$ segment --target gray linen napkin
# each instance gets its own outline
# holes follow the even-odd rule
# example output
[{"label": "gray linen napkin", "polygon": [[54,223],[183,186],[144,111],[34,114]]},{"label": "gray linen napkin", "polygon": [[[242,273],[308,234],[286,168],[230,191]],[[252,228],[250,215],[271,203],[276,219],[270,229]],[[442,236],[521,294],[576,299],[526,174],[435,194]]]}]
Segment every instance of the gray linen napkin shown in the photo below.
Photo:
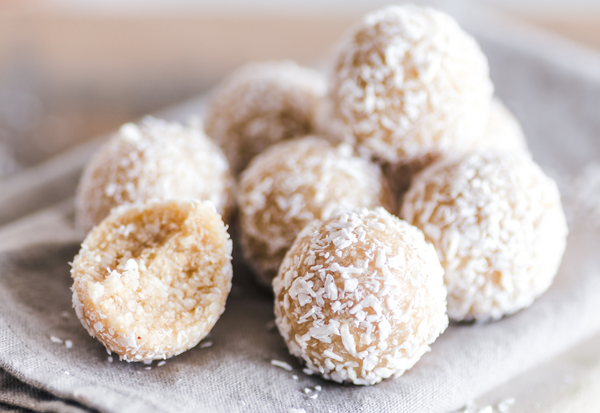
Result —
[{"label": "gray linen napkin", "polygon": [[[71,309],[69,262],[78,250],[78,236],[72,225],[72,207],[68,201],[0,228],[0,367],[4,378],[1,403],[27,408],[27,397],[39,403],[33,410],[65,412],[92,409],[104,412],[284,412],[301,408],[309,412],[446,412],[537,364],[552,357],[600,329],[600,267],[598,225],[574,205],[568,248],[554,286],[530,308],[491,325],[452,325],[413,369],[398,379],[367,388],[343,386],[303,374],[300,364],[290,357],[280,336],[267,325],[273,318],[271,296],[255,286],[240,260],[235,263],[234,287],[225,312],[205,342],[213,346],[199,346],[160,365],[125,364],[113,356],[112,363],[101,344],[87,335]],[[530,46],[513,31],[488,24],[484,30],[474,29],[490,61],[497,92],[522,121],[537,162],[567,185],[584,165],[600,158],[598,107],[600,103],[600,58],[568,49],[557,43],[536,37]],[[73,155],[71,167],[56,174],[30,174],[26,193],[5,184],[24,205],[48,205],[47,200],[37,198],[34,189],[51,182],[65,194],[73,194],[74,176],[87,159]],[[198,101],[165,116],[179,118],[198,109]],[[293,369],[292,373],[270,364],[272,359],[288,362]],[[8,202],[11,220],[19,216],[18,204]]]}]

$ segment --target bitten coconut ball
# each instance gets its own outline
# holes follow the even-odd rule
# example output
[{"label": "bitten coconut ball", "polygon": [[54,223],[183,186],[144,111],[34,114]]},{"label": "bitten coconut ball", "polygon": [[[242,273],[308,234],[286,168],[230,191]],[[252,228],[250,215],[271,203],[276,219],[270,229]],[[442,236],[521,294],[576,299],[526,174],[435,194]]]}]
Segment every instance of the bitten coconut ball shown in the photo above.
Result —
[{"label": "bitten coconut ball", "polygon": [[233,202],[231,191],[233,181],[226,158],[218,147],[200,129],[184,127],[180,124],[147,117],[139,125],[126,124],[98,151],[85,169],[78,188],[75,202],[77,226],[86,233],[108,215],[113,207],[127,203],[144,202],[153,199],[187,198],[212,201],[219,213],[227,215]]},{"label": "bitten coconut ball", "polygon": [[427,243],[421,231],[391,215],[382,208],[353,212],[342,212],[325,221],[314,221],[302,231],[287,254],[274,281],[276,324],[291,353],[305,361],[308,368],[327,379],[361,385],[371,385],[391,376],[398,377],[413,366],[448,325],[446,310],[446,291],[443,281],[443,270],[433,247]]},{"label": "bitten coconut ball", "polygon": [[445,280],[448,291],[448,316],[454,320],[495,320],[527,307],[550,286],[559,266],[566,245],[567,227],[557,187],[527,155],[504,152],[474,152],[457,159],[449,159],[436,163],[416,177],[404,200],[399,216],[423,230],[425,236],[435,247],[445,270]]},{"label": "bitten coconut ball", "polygon": [[488,62],[475,40],[461,29],[453,18],[439,11],[410,5],[387,7],[367,15],[341,48],[335,61],[329,94],[332,116],[348,130],[343,135],[353,138],[361,151],[389,164],[405,164],[436,153],[442,153],[473,146],[485,128],[490,103],[493,93],[493,86],[489,78]]},{"label": "bitten coconut ball", "polygon": [[491,104],[487,123],[486,127],[479,142],[479,146],[498,150],[522,153],[529,153],[526,137],[518,120],[502,102],[499,98],[494,97]]},{"label": "bitten coconut ball", "polygon": [[90,335],[101,341],[109,352],[116,352],[123,360],[149,362],[158,359],[166,359],[190,349],[209,333],[224,310],[232,279],[231,253],[232,245],[223,221],[210,202],[189,202],[171,200],[125,205],[114,209],[109,216],[89,233],[72,265],[73,290],[73,303],[77,316]]},{"label": "bitten coconut ball", "polygon": [[322,75],[312,69],[301,67],[290,60],[248,64],[231,75],[216,91],[209,105],[206,121],[206,131],[223,149],[235,173],[242,172],[252,157],[278,141],[314,133],[315,111],[326,90],[325,81]]},{"label": "bitten coconut ball", "polygon": [[238,195],[238,202],[242,248],[245,258],[253,268],[259,282],[269,288],[283,258],[298,234],[306,224],[314,219],[328,219],[335,210],[342,208],[371,208],[382,206],[394,211],[394,199],[377,165],[354,155],[351,147],[347,144],[333,145],[319,137],[310,136],[283,142],[273,146],[255,158],[241,176]]}]

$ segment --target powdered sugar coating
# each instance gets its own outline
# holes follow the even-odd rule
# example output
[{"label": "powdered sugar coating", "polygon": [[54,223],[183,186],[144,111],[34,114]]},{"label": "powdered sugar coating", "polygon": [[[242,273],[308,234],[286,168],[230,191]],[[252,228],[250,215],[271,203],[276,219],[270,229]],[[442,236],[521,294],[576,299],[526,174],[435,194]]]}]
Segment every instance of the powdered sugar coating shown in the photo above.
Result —
[{"label": "powdered sugar coating", "polygon": [[336,60],[330,87],[331,115],[338,120],[335,129],[347,138],[355,140],[361,151],[391,164],[410,163],[415,159],[460,148],[472,147],[483,132],[493,91],[487,60],[475,40],[461,29],[453,18],[439,11],[408,4],[389,6],[367,15],[342,46]]},{"label": "powdered sugar coating", "polygon": [[98,338],[110,352],[116,352],[123,360],[149,362],[156,359],[164,359],[178,354],[194,346],[208,334],[224,310],[232,279],[231,252],[233,246],[222,221],[211,202],[191,202],[174,200],[125,205],[115,208],[105,220],[88,234],[72,264],[73,292],[73,306],[79,319],[91,336]]},{"label": "powdered sugar coating", "polygon": [[278,274],[274,280],[276,324],[291,353],[303,359],[310,370],[318,373],[327,379],[361,385],[370,385],[392,376],[397,377],[412,367],[429,348],[430,344],[446,329],[448,322],[446,311],[446,292],[443,282],[443,272],[433,247],[426,243],[421,231],[391,215],[382,208],[340,213],[325,221],[314,221],[301,232],[285,257]]},{"label": "powdered sugar coating", "polygon": [[393,197],[377,165],[354,155],[352,148],[346,144],[334,145],[315,136],[308,136],[276,144],[255,158],[241,176],[238,195],[241,237],[244,255],[255,271],[260,282],[269,288],[283,258],[298,234],[306,224],[314,219],[328,219],[335,210],[342,208],[371,208],[382,205],[393,212],[394,208]]},{"label": "powdered sugar coating", "polygon": [[567,227],[557,187],[527,155],[504,152],[482,151],[436,163],[416,177],[405,199],[399,216],[421,229],[428,241],[435,246],[445,272],[445,280],[448,291],[448,316],[454,320],[494,320],[527,307],[550,286],[557,271],[566,245]]},{"label": "powdered sugar coating", "polygon": [[249,64],[237,70],[218,88],[211,100],[206,119],[206,131],[223,148],[234,172],[239,173],[244,169],[252,157],[261,152],[269,146],[279,141],[309,134],[314,131],[315,110],[326,89],[324,78],[321,74],[311,69],[299,66],[291,61],[272,61]]},{"label": "powdered sugar coating", "polygon": [[499,98],[494,97],[491,104],[487,124],[479,143],[478,146],[483,147],[512,152],[529,153],[526,137],[518,120],[502,102]]},{"label": "powdered sugar coating", "polygon": [[108,215],[113,207],[127,203],[144,202],[153,199],[165,200],[178,197],[211,201],[220,213],[227,215],[232,203],[231,189],[233,182],[228,163],[220,149],[199,129],[185,127],[177,123],[146,117],[139,125],[125,124],[95,155],[84,171],[76,194],[76,216],[77,226],[86,233]]}]

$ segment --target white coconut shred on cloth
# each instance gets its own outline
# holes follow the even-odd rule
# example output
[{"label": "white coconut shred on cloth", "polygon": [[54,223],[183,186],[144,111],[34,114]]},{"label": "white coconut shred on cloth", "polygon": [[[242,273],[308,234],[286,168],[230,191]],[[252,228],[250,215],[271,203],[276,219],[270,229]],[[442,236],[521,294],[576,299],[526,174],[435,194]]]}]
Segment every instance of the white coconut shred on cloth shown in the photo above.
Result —
[{"label": "white coconut shred on cloth", "polygon": [[[582,339],[600,331],[600,267],[597,205],[589,205],[590,197],[583,198],[563,191],[574,182],[581,191],[589,191],[584,182],[597,182],[593,161],[600,159],[600,142],[596,135],[600,128],[597,110],[600,105],[600,76],[590,75],[589,64],[600,64],[600,57],[564,50],[555,44],[546,44],[547,55],[540,51],[540,38],[533,49],[507,31],[487,25],[485,31],[475,31],[489,59],[497,92],[521,120],[535,159],[553,176],[561,179],[566,210],[571,214],[571,233],[563,263],[553,286],[528,309],[494,323],[483,325],[451,325],[416,366],[402,377],[369,387],[344,386],[302,373],[303,366],[290,357],[280,336],[264,326],[274,318],[272,297],[257,287],[239,262],[235,263],[234,288],[225,312],[209,336],[212,347],[198,346],[160,366],[121,362],[115,357],[111,361],[102,345],[85,332],[71,309],[69,263],[77,252],[80,240],[73,227],[72,205],[68,200],[0,228],[0,321],[0,407],[16,406],[36,411],[77,412],[284,412],[288,411],[325,412],[446,412],[460,408],[482,393],[571,347]],[[69,159],[69,164],[53,161],[61,171],[53,175],[51,167],[28,173],[27,188],[51,187],[64,196],[52,199],[56,203],[74,193],[75,177],[90,153],[82,149],[60,159]],[[0,217],[17,217],[19,211],[32,211],[41,205],[48,206],[48,193],[32,189],[19,192],[13,185],[20,184],[19,177],[0,185],[0,192],[15,194],[0,204]],[[197,101],[163,116],[178,120],[200,109]],[[580,71],[573,62],[579,57],[588,63]],[[292,372],[271,363],[273,359],[290,365]],[[303,390],[321,388],[316,399]],[[62,339],[63,344],[51,341],[50,336]]]}]

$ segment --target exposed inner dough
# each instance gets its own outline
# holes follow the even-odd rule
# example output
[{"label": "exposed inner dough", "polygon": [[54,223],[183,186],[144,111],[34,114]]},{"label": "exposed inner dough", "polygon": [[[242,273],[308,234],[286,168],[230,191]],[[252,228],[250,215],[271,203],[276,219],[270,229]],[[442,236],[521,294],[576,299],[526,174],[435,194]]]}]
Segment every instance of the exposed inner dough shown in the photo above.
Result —
[{"label": "exposed inner dough", "polygon": [[446,292],[443,281],[443,271],[433,247],[426,243],[421,231],[391,215],[382,208],[352,212],[340,212],[324,222],[315,220],[302,231],[287,254],[274,281],[276,324],[292,354],[303,359],[308,368],[331,380],[362,385],[374,384],[388,377],[401,375],[415,364],[448,325],[446,310]]},{"label": "exposed inner dough", "polygon": [[224,224],[210,202],[172,201],[151,202],[145,205],[127,205],[116,208],[104,221],[89,233],[73,263],[73,305],[80,320],[89,333],[100,340],[108,350],[117,353],[123,360],[148,362],[155,359],[164,359],[178,354],[194,346],[208,334],[224,310],[232,279],[231,254],[232,245]]}]

